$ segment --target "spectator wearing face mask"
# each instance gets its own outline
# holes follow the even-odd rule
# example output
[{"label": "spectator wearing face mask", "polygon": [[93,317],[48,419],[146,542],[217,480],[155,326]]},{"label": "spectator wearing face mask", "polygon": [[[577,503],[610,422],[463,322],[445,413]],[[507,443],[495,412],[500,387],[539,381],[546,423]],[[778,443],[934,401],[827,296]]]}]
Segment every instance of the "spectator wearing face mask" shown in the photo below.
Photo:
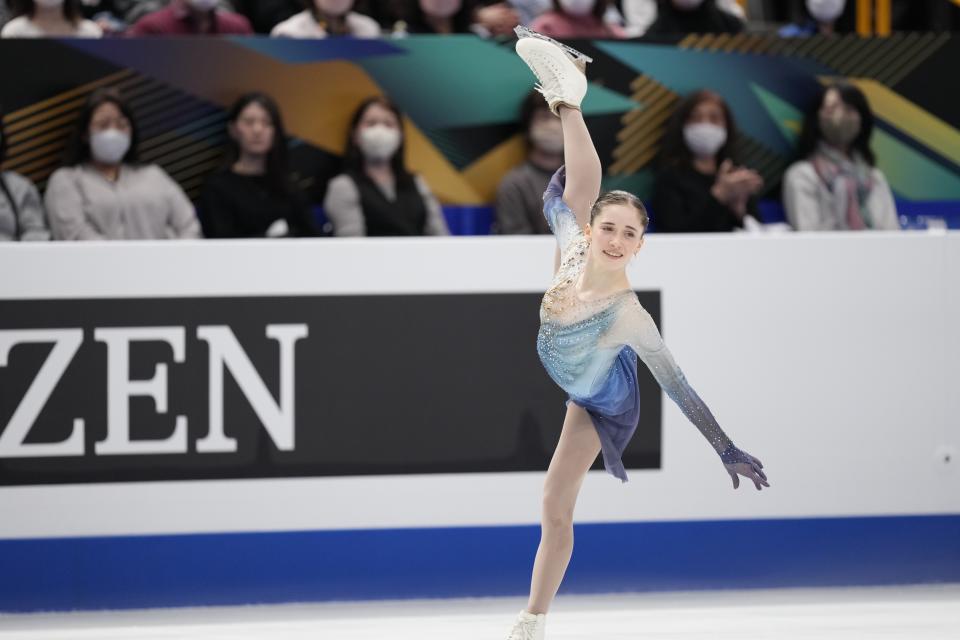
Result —
[{"label": "spectator wearing face mask", "polygon": [[840,32],[848,30],[840,28],[839,24],[842,19],[846,22],[852,22],[852,13],[845,15],[846,4],[845,0],[805,0],[804,6],[806,13],[805,20],[800,23],[787,25],[780,29],[778,33],[782,37],[807,37],[817,35],[834,35]]},{"label": "spectator wearing face mask", "polygon": [[6,157],[7,145],[2,115],[0,113],[0,241],[38,241],[49,240],[50,234],[46,224],[46,217],[38,191],[30,180],[20,174],[10,171],[2,171],[2,166]]},{"label": "spectator wearing face mask", "polygon": [[870,146],[874,119],[865,95],[856,87],[846,84],[837,84],[825,88],[818,96],[814,106],[807,114],[798,147],[799,161],[789,167],[783,179],[783,199],[788,221],[799,231],[858,230],[876,229],[900,230],[894,198],[884,174],[875,167],[875,156]]},{"label": "spectator wearing face mask", "polygon": [[274,100],[266,94],[256,92],[242,95],[233,105],[228,115],[228,166],[206,180],[201,198],[202,225],[205,238],[275,237],[288,236],[300,237],[316,235],[310,212],[302,194],[290,178],[287,157],[287,139],[280,112]]},{"label": "spectator wearing face mask", "polygon": [[397,0],[394,9],[394,23],[391,29],[397,36],[403,33],[416,34],[435,34],[442,35],[458,33],[473,33],[475,29],[474,24],[475,5],[473,0]]},{"label": "spectator wearing face mask", "polygon": [[658,17],[647,33],[651,35],[660,35],[698,33],[722,33],[733,34],[740,33],[745,28],[742,20],[732,14],[720,9],[714,0],[661,0],[658,6]]},{"label": "spectator wearing face mask", "polygon": [[327,216],[333,225],[335,236],[398,236],[445,235],[449,233],[440,205],[423,179],[407,170],[403,159],[404,151],[401,114],[393,104],[382,96],[365,100],[356,111],[350,124],[344,161],[346,171],[329,182],[324,205]]},{"label": "spectator wearing face mask", "polygon": [[99,38],[103,36],[103,31],[96,23],[82,18],[78,0],[15,0],[12,5],[15,17],[4,25],[0,33],[0,37],[7,38],[74,37],[83,38]]},{"label": "spectator wearing face mask", "polygon": [[536,91],[529,93],[521,108],[521,122],[526,139],[528,152],[524,163],[508,172],[499,185],[496,200],[496,232],[503,234],[547,234],[551,231],[542,213],[543,203],[543,193],[553,174],[563,163],[563,134],[559,118],[550,111],[542,96]]},{"label": "spectator wearing face mask", "polygon": [[307,38],[325,38],[329,36],[351,36],[361,38],[374,38],[379,36],[381,32],[378,22],[369,17],[352,11],[354,0],[304,0],[304,11],[275,26],[270,35],[274,37]]},{"label": "spectator wearing face mask", "polygon": [[[638,37],[644,35],[654,23],[658,16],[658,0],[621,0],[619,4],[623,17],[624,29],[628,37]],[[717,5],[719,9],[732,15],[742,21],[746,19],[745,11],[736,0],[717,0]]]},{"label": "spectator wearing face mask", "polygon": [[711,91],[701,90],[684,99],[674,112],[664,134],[661,151],[660,170],[655,184],[652,205],[652,215],[658,232],[703,232],[728,231],[742,227],[755,227],[759,225],[754,197],[764,185],[757,171],[736,165],[731,157],[737,136],[735,121],[729,107],[719,95]]},{"label": "spectator wearing face mask", "polygon": [[554,38],[621,38],[626,36],[623,28],[617,24],[609,24],[604,21],[604,16],[609,6],[609,0],[553,0],[553,9],[541,15],[534,20],[531,26],[533,30]]},{"label": "spectator wearing face mask", "polygon": [[173,0],[169,5],[162,9],[148,14],[137,21],[126,33],[131,36],[170,35],[248,35],[253,33],[251,26],[246,17],[236,13],[217,9],[218,0]]},{"label": "spectator wearing face mask", "polygon": [[137,160],[138,131],[132,112],[118,94],[109,90],[99,90],[90,96],[82,109],[69,151],[67,166],[54,172],[48,182],[45,201],[54,240],[117,240],[195,238],[200,237],[200,226],[191,203],[180,187],[159,166],[140,164]]}]

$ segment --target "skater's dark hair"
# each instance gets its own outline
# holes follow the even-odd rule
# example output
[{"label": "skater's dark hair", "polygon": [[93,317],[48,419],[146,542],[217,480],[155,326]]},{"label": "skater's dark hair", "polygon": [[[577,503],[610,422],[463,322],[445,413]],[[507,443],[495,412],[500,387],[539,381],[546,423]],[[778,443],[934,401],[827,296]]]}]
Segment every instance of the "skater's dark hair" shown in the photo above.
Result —
[{"label": "skater's dark hair", "polygon": [[876,162],[875,155],[870,146],[870,141],[875,122],[874,116],[864,93],[853,84],[839,82],[822,87],[806,112],[802,131],[797,144],[797,157],[801,160],[807,160],[815,152],[823,136],[820,124],[819,114],[827,94],[832,90],[836,91],[844,104],[854,109],[859,113],[861,121],[860,132],[850,146],[861,154],[868,164],[874,166]]},{"label": "skater's dark hair", "polygon": [[642,201],[635,195],[626,191],[620,190],[614,190],[602,194],[594,204],[590,212],[590,224],[592,225],[597,217],[607,205],[621,205],[632,206],[638,213],[641,223],[643,232],[646,230],[649,224],[649,215]]},{"label": "skater's dark hair", "polygon": [[684,128],[696,107],[703,102],[713,102],[719,105],[723,112],[727,138],[725,144],[717,151],[716,158],[718,165],[727,159],[734,159],[734,148],[738,140],[738,131],[730,107],[719,94],[710,90],[704,89],[695,92],[685,98],[678,104],[669,120],[663,135],[660,153],[660,164],[664,167],[690,167],[693,162],[693,156],[684,139]]}]

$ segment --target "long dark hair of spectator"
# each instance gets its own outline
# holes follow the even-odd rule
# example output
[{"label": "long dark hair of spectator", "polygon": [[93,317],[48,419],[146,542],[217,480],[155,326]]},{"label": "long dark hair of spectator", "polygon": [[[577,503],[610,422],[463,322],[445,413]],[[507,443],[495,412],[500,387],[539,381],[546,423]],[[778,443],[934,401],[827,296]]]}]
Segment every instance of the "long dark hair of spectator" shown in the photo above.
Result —
[{"label": "long dark hair of spectator", "polygon": [[537,90],[531,90],[524,99],[520,108],[520,115],[519,124],[521,128],[520,131],[526,141],[528,148],[532,148],[532,143],[530,139],[530,128],[535,115],[540,110],[550,110],[542,95]]},{"label": "long dark hair of spectator", "polygon": [[874,117],[866,97],[861,90],[850,84],[841,82],[825,86],[818,92],[816,99],[807,110],[797,149],[799,159],[804,160],[809,158],[816,150],[819,143],[823,138],[820,124],[819,113],[828,92],[832,90],[837,91],[843,103],[853,108],[859,113],[861,121],[861,127],[858,135],[851,145],[852,149],[858,151],[871,166],[875,165],[875,155],[869,145],[874,125]]},{"label": "long dark hair of spectator", "polygon": [[84,105],[76,122],[75,128],[70,141],[67,146],[65,160],[66,166],[75,166],[90,161],[91,155],[89,136],[89,128],[93,115],[97,108],[106,103],[113,103],[130,123],[131,145],[121,161],[124,164],[138,164],[137,150],[139,141],[139,135],[136,120],[130,107],[115,89],[106,88],[94,91],[88,98]]},{"label": "long dark hair of spectator", "polygon": [[4,118],[4,112],[2,106],[0,106],[0,170],[2,170],[3,163],[6,159],[6,155],[8,147],[6,133],[3,120]]},{"label": "long dark hair of spectator", "polygon": [[387,109],[396,116],[401,130],[401,143],[391,159],[390,164],[398,186],[408,186],[414,182],[411,174],[406,168],[404,163],[406,136],[403,130],[403,119],[401,111],[388,98],[381,96],[376,96],[364,100],[354,113],[348,131],[347,145],[344,157],[344,167],[346,171],[363,174],[364,170],[364,155],[355,140],[358,126],[361,119],[368,108],[375,104]]},{"label": "long dark hair of spectator", "polygon": [[[602,22],[605,13],[610,3],[610,0],[595,0],[594,5],[592,10],[592,14],[597,20]],[[565,13],[562,8],[558,0],[552,0],[553,11],[557,13]]]},{"label": "long dark hair of spectator", "polygon": [[[290,192],[292,187],[288,158],[288,141],[278,104],[268,95],[261,92],[250,92],[239,97],[233,104],[228,114],[228,122],[235,125],[243,111],[251,104],[256,104],[263,108],[268,114],[274,129],[273,143],[267,154],[265,166],[267,182],[277,193],[285,194]],[[233,164],[239,159],[241,152],[239,143],[230,136],[227,151],[227,158],[228,166]]]},{"label": "long dark hair of spectator", "polygon": [[[14,17],[25,16],[32,18],[36,15],[36,3],[32,0],[12,0],[11,6]],[[72,23],[76,23],[81,17],[80,4],[80,0],[64,0],[62,7],[62,14],[65,19]]]},{"label": "long dark hair of spectator", "polygon": [[717,152],[717,165],[725,160],[733,157],[738,137],[738,131],[731,110],[723,98],[715,92],[704,89],[696,92],[683,99],[675,109],[668,122],[662,140],[660,154],[660,164],[665,167],[691,167],[694,158],[684,139],[684,127],[695,109],[700,103],[710,101],[719,104],[723,112],[727,136],[726,142]]}]

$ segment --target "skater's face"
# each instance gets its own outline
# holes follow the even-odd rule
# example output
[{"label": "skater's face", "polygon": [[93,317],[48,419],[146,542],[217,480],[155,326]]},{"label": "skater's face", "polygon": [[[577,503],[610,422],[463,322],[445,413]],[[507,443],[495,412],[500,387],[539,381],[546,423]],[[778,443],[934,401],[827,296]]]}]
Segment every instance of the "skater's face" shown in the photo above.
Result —
[{"label": "skater's face", "polygon": [[630,259],[638,253],[643,244],[643,235],[644,229],[638,210],[629,204],[610,203],[606,205],[595,217],[593,222],[585,227],[585,233],[590,241],[590,254],[596,264],[608,266],[612,269],[625,268]]},{"label": "skater's face", "polygon": [[275,131],[273,122],[269,112],[261,105],[255,102],[251,102],[239,114],[235,122],[230,124],[229,129],[230,134],[244,153],[252,155],[265,155],[272,149]]}]

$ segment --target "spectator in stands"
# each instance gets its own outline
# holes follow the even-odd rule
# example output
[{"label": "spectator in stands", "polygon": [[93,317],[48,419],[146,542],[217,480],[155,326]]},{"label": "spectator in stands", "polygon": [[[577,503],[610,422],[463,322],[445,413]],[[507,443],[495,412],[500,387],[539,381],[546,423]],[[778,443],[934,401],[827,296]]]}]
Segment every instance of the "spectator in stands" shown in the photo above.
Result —
[{"label": "spectator in stands", "polygon": [[384,97],[374,97],[364,101],[356,111],[349,128],[344,164],[345,172],[330,181],[324,204],[326,214],[333,224],[335,236],[394,236],[445,235],[449,233],[440,205],[422,178],[409,172],[405,166],[401,112]]},{"label": "spectator in stands", "polygon": [[271,36],[297,38],[325,38],[329,36],[350,36],[362,38],[375,38],[381,34],[380,26],[376,21],[369,17],[353,11],[354,0],[303,0],[304,10],[277,25],[271,32]]},{"label": "spectator in stands", "polygon": [[850,11],[845,12],[847,5],[846,0],[805,0],[804,7],[804,18],[802,22],[787,25],[780,29],[778,33],[782,37],[807,37],[817,35],[834,35],[840,32],[849,31],[853,21],[852,3]]},{"label": "spectator in stands", "polygon": [[[620,7],[623,17],[627,37],[636,37],[644,35],[657,19],[658,15],[658,0],[621,0]],[[717,0],[718,9],[733,15],[742,21],[746,19],[746,15],[742,7],[734,0]]]},{"label": "spectator in stands", "polygon": [[513,36],[513,29],[520,24],[527,25],[534,18],[550,6],[550,0],[503,0],[496,2],[485,0],[474,11],[474,32],[484,37],[497,36]]},{"label": "spectator in stands", "polygon": [[20,174],[10,171],[1,171],[6,158],[7,144],[2,115],[0,113],[0,241],[20,240],[27,241],[36,241],[49,240],[50,234],[46,224],[46,217],[38,191],[31,181]]},{"label": "spectator in stands", "polygon": [[142,164],[137,161],[138,130],[132,112],[124,100],[113,90],[98,90],[90,96],[83,107],[68,151],[67,166],[56,170],[48,181],[45,202],[54,239],[73,240],[196,238],[200,236],[200,226],[191,203],[181,188],[159,166]]},{"label": "spectator in stands", "polygon": [[496,200],[496,231],[502,234],[518,234],[551,233],[543,213],[543,194],[552,175],[563,163],[563,134],[559,118],[552,113],[541,95],[533,90],[522,103],[520,118],[527,145],[527,157],[523,164],[507,173],[499,185]]},{"label": "spectator in stands", "polygon": [[865,95],[852,84],[836,84],[823,89],[807,114],[798,147],[799,160],[788,168],[783,181],[783,196],[787,219],[799,231],[828,230],[900,229],[893,194],[883,173],[875,167],[875,156],[870,146],[874,119]]},{"label": "spectator in stands", "polygon": [[397,0],[394,4],[394,20],[391,30],[395,35],[408,34],[441,34],[474,33],[474,0]]},{"label": "spectator in stands", "polygon": [[247,18],[239,14],[217,9],[218,0],[173,0],[169,5],[162,9],[148,14],[137,21],[126,33],[131,36],[168,35],[245,35],[254,33]]},{"label": "spectator in stands", "polygon": [[697,33],[726,33],[731,34],[740,33],[744,28],[743,21],[731,13],[721,10],[715,0],[660,0],[658,7],[658,17],[647,33],[653,35]]},{"label": "spectator in stands", "polygon": [[605,22],[604,17],[610,5],[609,0],[553,0],[552,10],[537,17],[531,24],[531,29],[555,38],[623,38],[627,34],[619,24]]},{"label": "spectator in stands", "polygon": [[200,207],[204,235],[208,238],[311,236],[316,235],[310,212],[304,197],[290,176],[287,158],[287,140],[279,108],[269,95],[254,92],[241,96],[232,106],[228,118],[229,147],[227,168],[209,177],[202,192]]},{"label": "spectator in stands", "polygon": [[236,10],[246,16],[250,21],[255,32],[262,34],[269,34],[276,25],[303,10],[302,0],[232,0]]},{"label": "spectator in stands", "polygon": [[80,10],[80,0],[14,0],[12,4],[13,13],[15,17],[5,24],[0,32],[0,37],[7,38],[58,37],[99,38],[103,36],[103,31],[98,25],[91,21],[83,19]]},{"label": "spectator in stands", "polygon": [[660,232],[701,232],[730,231],[736,228],[759,226],[754,197],[764,185],[757,171],[736,165],[732,156],[737,140],[737,130],[731,110],[721,96],[709,90],[701,90],[684,99],[674,112],[664,134],[661,151],[660,169],[654,188],[651,218]]}]

